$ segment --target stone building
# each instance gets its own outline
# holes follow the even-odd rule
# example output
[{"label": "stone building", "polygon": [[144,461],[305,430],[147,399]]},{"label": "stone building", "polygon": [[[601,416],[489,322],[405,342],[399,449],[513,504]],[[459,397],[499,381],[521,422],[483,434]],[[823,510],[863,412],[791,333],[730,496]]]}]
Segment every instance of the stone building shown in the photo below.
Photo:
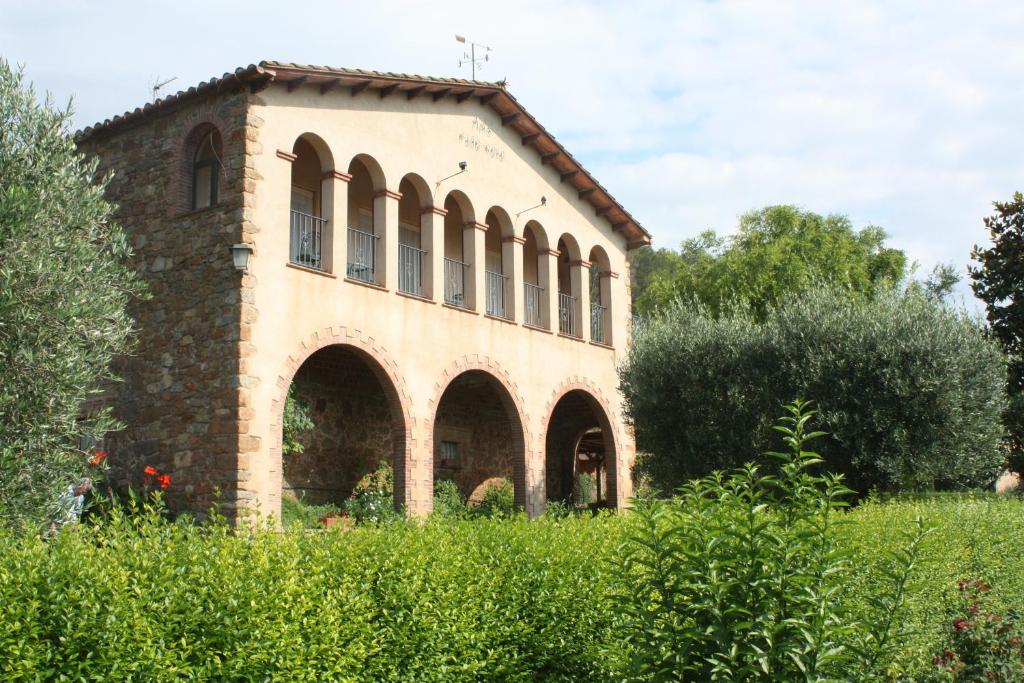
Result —
[{"label": "stone building", "polygon": [[[118,362],[122,381],[107,396],[127,426],[107,443],[115,478],[137,484],[146,465],[170,474],[169,505],[202,513],[217,497],[227,514],[279,512],[282,494],[340,502],[358,479],[386,459],[395,466],[395,503],[418,515],[431,510],[434,480],[451,478],[467,496],[483,482],[500,476],[514,482],[516,501],[533,516],[542,513],[548,500],[571,498],[579,471],[593,473],[604,504],[621,507],[631,494],[632,434],[624,422],[615,370],[629,342],[631,316],[627,251],[651,241],[644,229],[510,94],[504,84],[261,62],[86,129],[78,134],[79,147],[115,175],[109,189],[153,297],[133,305],[142,339],[135,354]],[[316,429],[302,437],[304,453],[282,455],[282,416],[289,389],[309,410]]]}]

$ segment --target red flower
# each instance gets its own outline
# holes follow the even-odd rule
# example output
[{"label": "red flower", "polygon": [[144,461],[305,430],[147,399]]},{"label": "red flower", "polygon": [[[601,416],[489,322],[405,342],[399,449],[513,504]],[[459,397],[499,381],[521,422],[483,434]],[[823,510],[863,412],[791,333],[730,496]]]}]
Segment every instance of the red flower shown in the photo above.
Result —
[{"label": "red flower", "polygon": [[167,474],[161,474],[157,479],[159,487],[164,490],[168,488],[170,484],[170,476]]},{"label": "red flower", "polygon": [[970,622],[963,618],[958,618],[954,620],[953,625],[954,629],[959,631],[962,630],[970,629],[972,625]]},{"label": "red flower", "polygon": [[155,468],[151,466],[147,466],[144,470],[144,475],[152,477],[158,476],[159,472]]},{"label": "red flower", "polygon": [[104,462],[108,455],[106,451],[96,451],[90,459],[88,463],[92,466],[99,466]]}]

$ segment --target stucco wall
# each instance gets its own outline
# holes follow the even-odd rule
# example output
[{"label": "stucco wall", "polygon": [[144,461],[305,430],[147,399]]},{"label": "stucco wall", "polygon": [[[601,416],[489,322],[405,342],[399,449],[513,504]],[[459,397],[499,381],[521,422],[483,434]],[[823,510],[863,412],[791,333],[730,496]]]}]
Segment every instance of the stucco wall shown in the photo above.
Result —
[{"label": "stucco wall", "polygon": [[[607,223],[509,130],[503,127],[496,113],[474,102],[368,95],[353,97],[344,89],[321,95],[318,87],[299,88],[289,94],[284,86],[275,85],[251,98],[249,124],[255,132],[251,218],[245,233],[256,248],[249,275],[252,321],[243,327],[242,383],[249,388],[251,451],[244,459],[244,488],[267,513],[279,509],[281,488],[280,417],[285,391],[298,367],[316,348],[333,343],[352,344],[380,362],[380,372],[392,382],[406,432],[404,472],[395,472],[405,502],[414,513],[429,510],[433,468],[433,420],[438,401],[447,383],[464,369],[482,368],[500,380],[522,423],[526,462],[520,487],[529,512],[538,513],[543,507],[545,478],[544,445],[548,417],[558,397],[571,386],[585,386],[609,414],[617,453],[618,504],[630,494],[629,466],[634,456],[632,439],[622,423],[615,367],[624,354],[629,314],[625,241]],[[458,161],[469,161],[469,171],[443,183],[432,200],[440,208],[448,192],[459,189],[471,203],[473,215],[464,219],[482,224],[489,209],[497,206],[514,219],[514,236],[521,238],[527,218],[540,222],[553,249],[562,233],[570,233],[584,259],[595,245],[603,248],[617,277],[609,278],[612,307],[612,348],[522,326],[522,244],[506,241],[514,260],[515,321],[511,323],[442,305],[439,290],[431,301],[403,296],[394,290],[394,255],[388,255],[386,288],[369,287],[344,279],[342,225],[333,223],[333,273],[320,274],[287,266],[291,164],[275,152],[292,150],[297,138],[307,132],[319,137],[325,170],[346,171],[357,154],[369,155],[379,166],[378,191],[397,192],[404,174],[417,173],[429,186],[458,170]],[[325,216],[348,215],[346,180],[330,175],[325,182]],[[397,198],[381,194],[374,202],[380,234],[397,232]],[[441,238],[424,247],[436,255],[443,250],[443,217],[432,219]],[[472,227],[467,234],[482,259],[484,232]],[[538,203],[543,194],[548,204],[515,219],[515,214]]]}]

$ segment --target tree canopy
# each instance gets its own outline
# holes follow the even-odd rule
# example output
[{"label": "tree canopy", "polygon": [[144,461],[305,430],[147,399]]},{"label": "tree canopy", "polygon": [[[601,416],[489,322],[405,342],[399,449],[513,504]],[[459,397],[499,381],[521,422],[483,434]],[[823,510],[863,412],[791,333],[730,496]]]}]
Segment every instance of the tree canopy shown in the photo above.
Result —
[{"label": "tree canopy", "polygon": [[986,303],[987,317],[992,332],[1002,344],[1008,356],[1008,382],[1010,401],[1006,422],[1010,433],[1012,454],[1011,465],[1015,471],[1024,473],[1024,194],[1017,191],[1010,202],[994,202],[995,213],[983,220],[993,243],[987,250],[975,245],[971,258],[980,264],[969,268],[972,288],[976,296]]},{"label": "tree canopy", "polygon": [[107,411],[84,415],[83,401],[97,394],[104,382],[113,379],[109,365],[114,356],[129,349],[133,324],[125,309],[130,299],[143,292],[141,281],[127,263],[130,251],[125,234],[112,219],[112,206],[104,198],[105,180],[96,178],[96,162],[82,159],[69,133],[70,109],[56,110],[49,98],[41,104],[31,87],[25,85],[22,73],[0,58],[0,524],[41,523],[50,515],[61,491],[90,474],[90,443],[115,425]]},{"label": "tree canopy", "polygon": [[836,214],[824,216],[789,205],[776,205],[749,212],[741,217],[737,234],[725,238],[710,230],[683,242],[679,251],[646,249],[637,251],[633,259],[633,283],[636,308],[639,313],[648,314],[678,298],[698,301],[717,314],[726,302],[744,301],[760,319],[787,294],[799,291],[816,282],[827,282],[836,287],[871,298],[880,290],[902,282],[908,273],[907,259],[903,251],[886,246],[887,234],[880,228],[871,225],[856,231],[848,217]]}]

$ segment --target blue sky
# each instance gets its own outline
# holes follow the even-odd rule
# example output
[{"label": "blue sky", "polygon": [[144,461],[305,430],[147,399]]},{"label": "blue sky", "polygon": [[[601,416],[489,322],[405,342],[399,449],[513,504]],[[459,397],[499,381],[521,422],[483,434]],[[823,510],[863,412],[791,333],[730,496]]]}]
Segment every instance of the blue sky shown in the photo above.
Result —
[{"label": "blue sky", "polygon": [[[988,241],[981,221],[995,200],[1009,198],[1024,182],[1024,3],[1004,2],[685,2],[485,2],[195,2],[0,0],[0,57],[26,65],[27,77],[62,101],[74,95],[79,127],[146,103],[156,77],[177,77],[171,88],[186,87],[239,66],[267,59],[448,76],[469,75],[456,66],[462,47],[453,40],[457,32],[495,48],[479,79],[508,79],[512,91],[654,235],[657,245],[672,246],[704,229],[732,232],[741,213],[771,203],[795,203],[813,211],[846,213],[858,227],[877,224],[926,271],[940,261],[965,269],[972,244]],[[960,294],[971,297],[965,281]]]}]

